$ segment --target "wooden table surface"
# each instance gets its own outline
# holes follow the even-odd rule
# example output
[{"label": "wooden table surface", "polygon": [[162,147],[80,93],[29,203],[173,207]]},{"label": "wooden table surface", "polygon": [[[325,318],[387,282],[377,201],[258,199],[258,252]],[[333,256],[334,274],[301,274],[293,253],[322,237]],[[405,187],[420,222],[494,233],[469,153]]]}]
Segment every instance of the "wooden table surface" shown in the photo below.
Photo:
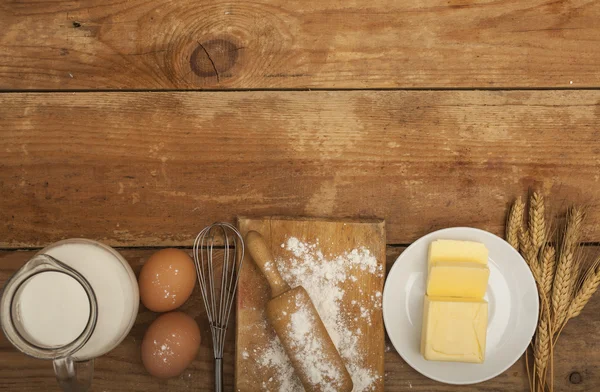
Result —
[{"label": "wooden table surface", "polygon": [[[233,221],[236,216],[286,215],[337,218],[382,218],[386,220],[388,268],[407,245],[425,233],[448,226],[474,226],[502,235],[506,210],[512,199],[536,187],[550,198],[552,212],[559,213],[574,202],[590,206],[585,240],[591,251],[600,251],[600,86],[600,0],[493,1],[489,0],[307,0],[303,1],[147,0],[7,0],[0,2],[0,222],[0,285],[41,246],[68,237],[89,237],[117,247],[137,271],[153,250],[167,246],[190,247],[197,232],[212,221]],[[139,345],[146,327],[157,316],[143,308],[129,337],[116,350],[97,360],[93,391],[184,391],[212,389],[212,363],[207,321],[197,292],[184,309],[198,320],[205,337],[199,357],[180,378],[161,382],[147,375],[139,361]],[[556,391],[598,391],[600,383],[600,294],[567,326],[556,349]],[[494,380],[471,386],[453,387],[431,381],[411,369],[388,344],[385,383],[389,391],[525,391],[527,380],[523,359]],[[0,391],[57,391],[50,364],[22,356],[2,337],[0,341]],[[233,389],[234,326],[229,330],[225,379],[227,391]]]}]

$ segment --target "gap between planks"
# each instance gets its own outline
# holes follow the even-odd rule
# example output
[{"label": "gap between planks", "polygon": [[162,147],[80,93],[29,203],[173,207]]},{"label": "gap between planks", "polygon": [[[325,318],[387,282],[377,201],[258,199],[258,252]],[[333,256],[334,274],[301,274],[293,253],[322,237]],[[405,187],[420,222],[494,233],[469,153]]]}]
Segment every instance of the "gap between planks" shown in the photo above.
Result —
[{"label": "gap between planks", "polygon": [[43,93],[144,93],[161,92],[193,93],[208,92],[212,93],[221,92],[225,93],[248,92],[339,92],[366,91],[380,91],[384,92],[399,91],[410,91],[414,92],[423,91],[600,91],[600,87],[590,86],[564,87],[528,87],[524,86],[518,87],[478,87],[401,87],[379,88],[259,88],[213,89],[209,88],[205,89],[121,89],[117,90],[113,89],[0,89],[0,94]]}]

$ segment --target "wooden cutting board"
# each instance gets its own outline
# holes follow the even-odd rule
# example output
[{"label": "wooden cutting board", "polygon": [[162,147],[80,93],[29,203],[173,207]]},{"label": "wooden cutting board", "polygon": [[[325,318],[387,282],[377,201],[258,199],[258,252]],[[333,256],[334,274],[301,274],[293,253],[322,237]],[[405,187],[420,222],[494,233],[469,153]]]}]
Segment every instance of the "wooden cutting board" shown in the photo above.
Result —
[{"label": "wooden cutting board", "polygon": [[[339,302],[339,313],[344,319],[343,328],[353,332],[354,359],[345,359],[347,368],[353,362],[355,371],[348,369],[353,377],[363,381],[355,382],[355,390],[384,391],[384,329],[381,306],[381,295],[383,290],[385,271],[385,222],[380,220],[364,221],[334,221],[305,218],[266,217],[261,219],[239,218],[237,223],[244,237],[248,231],[255,230],[262,234],[271,249],[280,271],[302,266],[308,259],[296,256],[288,245],[290,238],[296,238],[300,243],[308,246],[310,251],[323,263],[329,263],[355,250],[368,251],[376,259],[377,273],[357,268],[350,263],[338,263],[349,279],[333,280],[343,294]],[[281,366],[281,361],[269,362],[269,358],[281,358],[281,351],[274,332],[266,320],[264,308],[270,297],[269,285],[247,253],[238,285],[237,305],[235,379],[235,390],[240,392],[259,391],[293,391],[295,377],[289,366]],[[360,386],[364,384],[365,374],[369,374],[373,377],[368,389]],[[305,287],[317,306],[316,293]],[[327,317],[321,308],[317,307],[323,320]]]}]

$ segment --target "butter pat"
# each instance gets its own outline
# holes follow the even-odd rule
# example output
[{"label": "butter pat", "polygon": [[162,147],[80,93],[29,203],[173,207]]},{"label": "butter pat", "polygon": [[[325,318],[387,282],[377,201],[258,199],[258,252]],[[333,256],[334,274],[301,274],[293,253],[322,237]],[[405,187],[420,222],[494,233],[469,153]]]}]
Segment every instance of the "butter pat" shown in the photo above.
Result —
[{"label": "butter pat", "polygon": [[428,262],[428,266],[430,269],[433,264],[449,262],[471,262],[486,265],[488,264],[488,251],[484,244],[470,241],[444,240],[437,240],[430,243]]},{"label": "butter pat", "polygon": [[485,358],[487,325],[488,317],[488,304],[485,300],[430,297],[425,295],[423,327],[421,341],[421,352],[426,360],[478,363],[482,363]]},{"label": "butter pat", "polygon": [[459,262],[446,262],[439,264],[434,264],[429,271],[427,283],[427,295],[434,297],[460,297],[478,299],[482,299],[486,292],[490,272],[487,266],[479,263]]}]

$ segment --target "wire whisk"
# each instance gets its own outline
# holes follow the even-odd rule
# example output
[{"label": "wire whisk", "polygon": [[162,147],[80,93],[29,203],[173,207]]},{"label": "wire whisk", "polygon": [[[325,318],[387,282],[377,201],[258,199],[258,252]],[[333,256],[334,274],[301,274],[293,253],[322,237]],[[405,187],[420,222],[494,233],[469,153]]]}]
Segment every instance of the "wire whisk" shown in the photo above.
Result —
[{"label": "wire whisk", "polygon": [[[215,392],[222,392],[223,388],[223,356],[227,326],[234,301],[240,271],[244,257],[244,241],[240,232],[232,225],[228,223],[214,223],[201,231],[195,239],[193,253],[199,284],[211,329],[215,364]],[[222,240],[222,248],[217,241]],[[219,266],[221,270],[219,275]]]}]

